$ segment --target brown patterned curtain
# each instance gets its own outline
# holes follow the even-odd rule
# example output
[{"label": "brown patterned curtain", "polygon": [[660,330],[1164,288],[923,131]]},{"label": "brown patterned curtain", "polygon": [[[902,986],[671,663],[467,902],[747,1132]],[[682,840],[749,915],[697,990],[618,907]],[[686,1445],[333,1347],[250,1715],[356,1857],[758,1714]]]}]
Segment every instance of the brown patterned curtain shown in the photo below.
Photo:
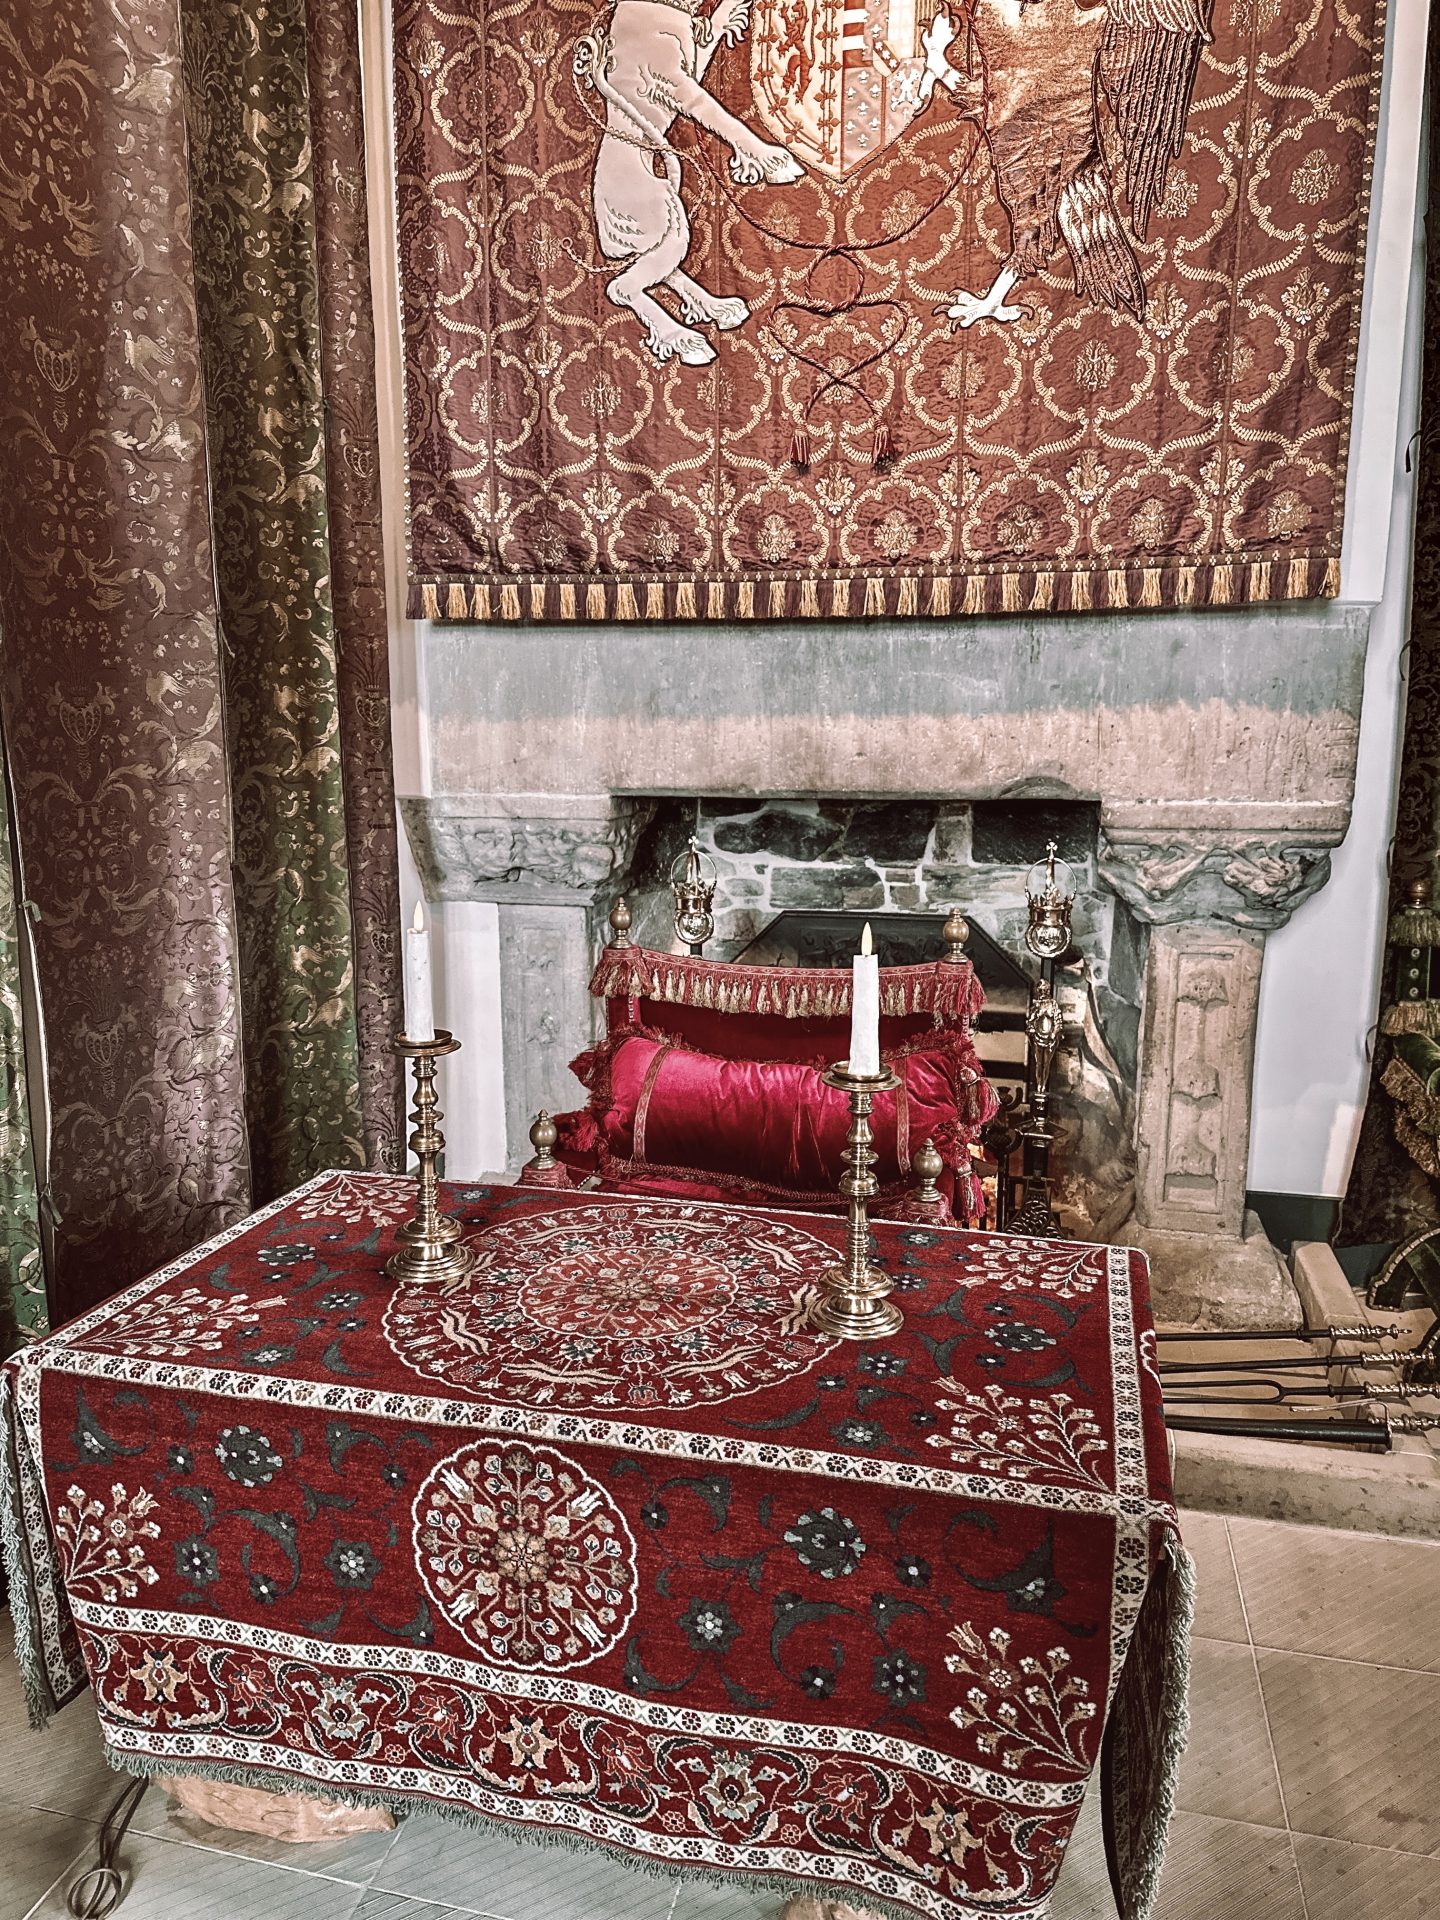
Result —
[{"label": "brown patterned curtain", "polygon": [[309,43],[304,8],[265,0],[177,8],[174,0],[55,0],[0,18],[0,444],[11,486],[0,530],[0,691],[48,1052],[52,1317],[61,1321],[319,1166],[390,1161],[399,1137],[399,1079],[379,1045],[395,1022],[394,848],[374,458],[367,287],[348,251],[364,251],[359,99],[354,16],[337,4],[315,71],[332,77],[329,172],[312,159]]},{"label": "brown patterned curtain", "polygon": [[[1395,833],[1390,859],[1392,948],[1387,973],[1386,1003],[1392,1003],[1401,992],[1398,975],[1417,916],[1404,911],[1411,883],[1429,879],[1431,902],[1440,908],[1440,136],[1435,117],[1440,106],[1440,34],[1431,32],[1429,46],[1430,158],[1420,429],[1411,453],[1418,466],[1409,645],[1405,656],[1406,703]],[[1340,1242],[1350,1245],[1392,1243],[1440,1223],[1440,1182],[1428,1175],[1398,1138],[1396,1101],[1384,1085],[1404,1029],[1387,1004],[1382,1010],[1369,1098],[1341,1217]],[[1431,962],[1426,948],[1425,970],[1432,994],[1440,990],[1440,951]]]}]

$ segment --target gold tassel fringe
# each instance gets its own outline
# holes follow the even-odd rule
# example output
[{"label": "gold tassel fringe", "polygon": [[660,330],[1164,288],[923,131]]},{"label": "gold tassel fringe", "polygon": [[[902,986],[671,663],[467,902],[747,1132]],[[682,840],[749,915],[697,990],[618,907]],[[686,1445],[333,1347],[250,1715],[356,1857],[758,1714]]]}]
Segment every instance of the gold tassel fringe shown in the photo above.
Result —
[{"label": "gold tassel fringe", "polygon": [[1325,596],[1333,597],[1339,594],[1341,582],[1341,565],[1338,556],[1327,560],[1322,590]]},{"label": "gold tassel fringe", "polygon": [[1146,608],[1158,608],[1162,605],[1161,578],[1161,570],[1157,568],[1145,568],[1142,573],[1142,590],[1139,604]]},{"label": "gold tassel fringe", "polygon": [[472,615],[476,620],[489,621],[492,617],[492,608],[490,590],[488,583],[478,583],[475,588],[472,598]]},{"label": "gold tassel fringe", "polygon": [[880,577],[871,575],[867,577],[863,612],[867,616],[883,615],[887,612],[884,584]]},{"label": "gold tassel fringe", "polygon": [[725,583],[721,581],[712,581],[708,584],[706,618],[719,621],[725,617],[726,599]]},{"label": "gold tassel fringe", "polygon": [[663,619],[665,607],[664,582],[651,582],[647,585],[645,615],[646,619]]},{"label": "gold tassel fringe", "polygon": [[810,618],[818,617],[820,611],[817,581],[812,577],[804,580],[801,585],[799,613],[801,617]]},{"label": "gold tassel fringe", "polygon": [[1194,604],[1197,580],[1197,569],[1193,566],[1183,566],[1178,570],[1176,589],[1176,604],[1180,606],[1190,606]]},{"label": "gold tassel fringe", "polygon": [[951,611],[951,578],[947,575],[936,576],[932,583],[929,606],[931,616],[948,617]]},{"label": "gold tassel fringe", "polygon": [[1286,590],[1286,597],[1293,599],[1305,597],[1308,593],[1309,571],[1309,562],[1304,559],[1292,559],[1288,567]]},{"label": "gold tassel fringe", "polygon": [[1055,576],[1051,571],[1036,573],[1030,605],[1030,611],[1044,611],[1051,608],[1054,596]]},{"label": "gold tassel fringe", "polygon": [[984,575],[973,574],[966,577],[962,613],[968,616],[984,614],[986,602],[986,579]]},{"label": "gold tassel fringe", "polygon": [[1228,565],[1216,565],[1212,569],[1209,599],[1211,605],[1230,605],[1234,599],[1233,576],[1232,568]]},{"label": "gold tassel fringe", "polygon": [[1129,604],[1128,581],[1126,571],[1122,568],[1108,570],[1106,582],[1107,596],[1107,605],[1112,609],[1126,609]]},{"label": "gold tassel fringe", "polygon": [[736,617],[748,619],[753,618],[755,613],[754,594],[754,583],[748,580],[738,583]]},{"label": "gold tassel fringe", "polygon": [[1020,574],[1006,573],[1002,578],[1001,603],[1002,612],[1012,613],[1020,611],[1022,603]]},{"label": "gold tassel fringe", "polygon": [[900,580],[897,600],[896,611],[897,616],[901,617],[917,615],[918,610],[918,580],[913,576],[905,576]]},{"label": "gold tassel fringe", "polygon": [[639,618],[639,610],[633,586],[628,582],[620,582],[616,589],[615,618],[621,620],[633,620]]},{"label": "gold tassel fringe", "polygon": [[1381,1030],[1388,1035],[1422,1034],[1440,1038],[1440,1000],[1426,1000],[1397,1003],[1386,1009],[1381,1020]]},{"label": "gold tassel fringe", "polygon": [[1269,562],[1251,563],[1249,571],[1247,598],[1252,601],[1261,601],[1270,598],[1271,574],[1271,566]]},{"label": "gold tassel fringe", "polygon": [[695,619],[697,613],[694,582],[686,580],[677,582],[675,596],[675,618],[680,619]]},{"label": "gold tassel fringe", "polygon": [[770,581],[769,592],[769,617],[774,618],[785,617],[787,602],[787,584],[784,580],[777,579]]},{"label": "gold tassel fringe", "polygon": [[565,620],[574,620],[577,616],[577,598],[576,589],[573,583],[563,582],[560,587],[560,617]]},{"label": "gold tassel fringe", "polygon": [[439,618],[439,607],[438,590],[435,584],[427,582],[422,585],[421,593],[422,601],[422,617],[433,620]]},{"label": "gold tassel fringe", "polygon": [[502,585],[500,607],[502,619],[510,620],[520,619],[521,605],[518,585],[512,582]]},{"label": "gold tassel fringe", "polygon": [[530,615],[532,619],[538,621],[544,619],[546,598],[546,589],[543,583],[535,583],[531,585],[530,600]]},{"label": "gold tassel fringe", "polygon": [[1071,597],[1071,610],[1076,611],[1089,611],[1092,606],[1092,586],[1090,573],[1078,572],[1071,575],[1070,581]]}]

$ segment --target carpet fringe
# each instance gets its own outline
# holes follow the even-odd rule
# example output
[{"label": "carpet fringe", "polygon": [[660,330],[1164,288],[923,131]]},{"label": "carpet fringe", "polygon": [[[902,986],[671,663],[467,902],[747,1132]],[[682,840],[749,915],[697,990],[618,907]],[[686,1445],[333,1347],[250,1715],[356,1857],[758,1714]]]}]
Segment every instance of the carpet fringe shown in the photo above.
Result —
[{"label": "carpet fringe", "polygon": [[191,1777],[285,1793],[300,1791],[348,1807],[386,1810],[401,1819],[420,1811],[469,1830],[619,1863],[658,1881],[699,1882],[734,1894],[742,1884],[767,1889],[788,1898],[811,1896],[825,1903],[841,1902],[867,1909],[887,1920],[918,1920],[915,1903],[894,1901],[843,1879],[797,1876],[780,1872],[708,1868],[691,1861],[671,1861],[619,1845],[612,1845],[554,1824],[557,1803],[549,1803],[549,1824],[510,1819],[421,1794],[398,1795],[277,1772],[270,1768],[125,1753],[105,1743],[106,1763],[115,1771],[138,1777]]}]

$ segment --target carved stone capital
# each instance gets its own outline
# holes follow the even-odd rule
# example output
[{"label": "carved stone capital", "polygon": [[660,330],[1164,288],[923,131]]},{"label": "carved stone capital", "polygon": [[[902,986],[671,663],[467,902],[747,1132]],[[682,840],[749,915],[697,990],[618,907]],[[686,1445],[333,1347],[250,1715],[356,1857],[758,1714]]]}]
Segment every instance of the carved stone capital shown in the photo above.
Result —
[{"label": "carved stone capital", "polygon": [[594,795],[470,796],[404,797],[399,804],[427,897],[431,899],[592,906],[603,902],[610,886],[629,868],[640,835],[654,812],[654,802]]},{"label": "carved stone capital", "polygon": [[1223,921],[1265,933],[1283,926],[1297,908],[1323,886],[1330,876],[1330,848],[1340,836],[1312,831],[1248,833],[1244,827],[1119,829],[1102,827],[1098,868],[1101,876],[1144,922],[1154,925]]}]

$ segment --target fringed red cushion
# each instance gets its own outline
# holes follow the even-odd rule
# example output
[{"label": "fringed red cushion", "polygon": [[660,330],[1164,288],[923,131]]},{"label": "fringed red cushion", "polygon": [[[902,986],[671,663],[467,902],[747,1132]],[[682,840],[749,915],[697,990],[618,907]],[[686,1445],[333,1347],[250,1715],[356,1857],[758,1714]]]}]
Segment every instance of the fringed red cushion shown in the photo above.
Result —
[{"label": "fringed red cushion", "polygon": [[[664,1033],[623,1031],[576,1061],[573,1069],[592,1092],[588,1115],[568,1117],[561,1138],[567,1158],[593,1149],[597,1171],[609,1182],[640,1183],[705,1183],[722,1197],[788,1198],[815,1205],[835,1205],[849,1118],[846,1097],[824,1085],[816,1063],[785,1060],[736,1060],[715,1056]],[[903,1081],[898,1092],[877,1096],[872,1117],[882,1202],[909,1189],[911,1155],[927,1137],[933,1140],[950,1176],[945,1185],[953,1195],[958,1171],[963,1178],[962,1212],[969,1215],[969,1145],[995,1110],[996,1101],[965,1034],[934,1032],[886,1057]]]},{"label": "fringed red cushion", "polygon": [[[630,947],[604,950],[591,982],[591,994],[606,1001],[609,1033],[644,1030],[672,1035],[694,1047],[725,1059],[815,1062],[843,1058],[848,1049],[852,978],[849,969],[747,966]],[[936,1030],[966,1034],[985,997],[968,960],[880,969],[881,1050],[893,1050]]]}]

